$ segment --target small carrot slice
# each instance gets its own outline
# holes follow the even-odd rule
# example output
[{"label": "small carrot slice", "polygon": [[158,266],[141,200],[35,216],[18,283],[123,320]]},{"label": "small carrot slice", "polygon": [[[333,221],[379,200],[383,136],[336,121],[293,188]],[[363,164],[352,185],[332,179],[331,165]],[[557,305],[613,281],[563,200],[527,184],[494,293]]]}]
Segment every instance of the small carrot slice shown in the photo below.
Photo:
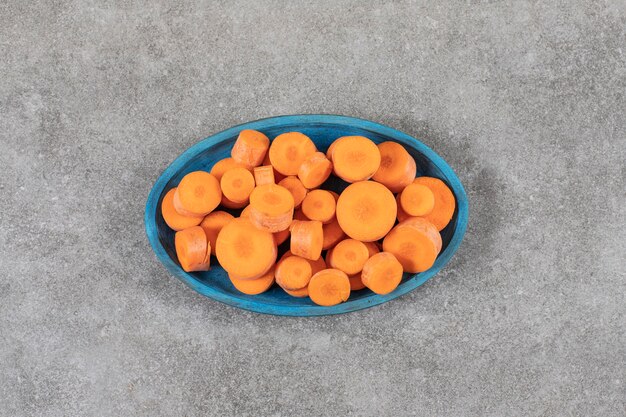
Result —
[{"label": "small carrot slice", "polygon": [[278,171],[285,175],[297,175],[300,167],[305,159],[316,152],[316,147],[309,137],[299,132],[288,132],[278,136],[273,140],[269,149],[269,156],[272,166]]},{"label": "small carrot slice", "polygon": [[274,176],[274,168],[270,165],[263,165],[265,166],[255,167],[254,170],[254,179],[257,186],[266,184],[275,183]]},{"label": "small carrot slice", "polygon": [[255,167],[260,165],[264,159],[268,150],[270,142],[268,137],[261,132],[254,130],[247,129],[241,131],[231,151],[231,155],[234,161],[250,167]]},{"label": "small carrot slice", "polygon": [[298,177],[294,176],[288,176],[281,180],[278,185],[282,186],[289,190],[292,195],[294,199],[294,207],[298,208],[301,204],[307,194],[308,190],[304,186]]},{"label": "small carrot slice", "polygon": [[223,226],[235,218],[231,214],[224,211],[213,211],[206,216],[201,222],[200,225],[203,229],[210,244],[212,252],[212,254],[215,254],[215,249],[217,237]]},{"label": "small carrot slice", "polygon": [[298,256],[290,256],[282,259],[276,266],[276,283],[284,289],[293,291],[303,288],[307,286],[312,275],[312,270],[311,266],[307,260]]},{"label": "small carrot slice", "polygon": [[403,267],[393,254],[386,252],[381,252],[371,257],[365,264],[361,275],[361,279],[364,285],[376,294],[384,295],[390,293],[398,287],[402,279],[403,271]]},{"label": "small carrot slice", "polygon": [[187,272],[202,271],[208,271],[210,264],[210,258],[211,248],[203,229],[199,226],[194,226],[175,233],[175,247],[178,260],[183,270]]},{"label": "small carrot slice", "polygon": [[294,297],[301,298],[308,297],[309,293],[308,292],[308,287],[304,287],[304,288],[296,290],[291,290],[283,289],[286,293]]},{"label": "small carrot slice", "polygon": [[221,160],[215,163],[211,169],[210,173],[219,181],[220,181],[223,174],[227,171],[231,169],[239,167],[249,169],[246,165],[239,163],[235,162],[232,157],[228,157]]},{"label": "small carrot slice", "polygon": [[234,287],[241,292],[248,295],[257,295],[262,293],[268,290],[273,284],[275,280],[274,267],[272,267],[269,271],[260,277],[252,280],[247,279],[240,279],[230,274],[228,274],[230,280]]},{"label": "small carrot slice", "polygon": [[[391,230],[385,237],[383,241],[383,251],[393,254],[402,265],[404,271],[412,273],[423,272],[429,269],[434,263],[439,251],[437,242],[431,233],[426,232],[418,227],[405,224],[402,222]],[[408,218],[405,222],[412,220]]]},{"label": "small carrot slice", "polygon": [[347,136],[338,139],[333,146],[332,161],[334,173],[343,180],[352,183],[359,181],[363,181],[371,178],[378,169],[380,165],[381,159],[380,151],[374,142],[367,138],[362,136]]},{"label": "small carrot slice", "polygon": [[379,183],[371,181],[362,181],[350,185],[340,195],[337,203],[336,212],[337,219],[344,232],[353,239],[365,242],[378,240],[385,236],[393,226],[396,220],[397,206],[393,195],[386,187]]},{"label": "small carrot slice", "polygon": [[328,223],[332,221],[335,216],[336,205],[336,201],[333,195],[328,190],[315,189],[317,190],[312,190],[307,194],[302,202],[302,211],[305,215],[305,216],[311,220],[317,220],[323,223]]},{"label": "small carrot slice", "polygon": [[397,212],[397,219],[400,223],[401,222],[411,217],[410,215],[403,210],[401,203],[401,196],[399,193],[396,198]]},{"label": "small carrot slice", "polygon": [[333,247],[346,236],[341,228],[336,218],[335,217],[332,221],[326,224],[323,224],[323,250],[327,250]]},{"label": "small carrot slice", "polygon": [[251,193],[255,187],[255,181],[253,175],[246,168],[233,168],[224,173],[220,181],[220,185],[224,196],[229,200],[235,203],[239,203],[239,204],[247,202]]},{"label": "small carrot slice", "polygon": [[342,271],[335,269],[326,269],[316,273],[311,279],[308,286],[309,296],[314,303],[323,306],[332,306],[347,301],[350,295],[350,282],[348,276]]},{"label": "small carrot slice", "polygon": [[236,218],[229,222],[221,229],[216,242],[216,255],[220,264],[227,272],[240,279],[253,279],[261,276],[267,272],[276,261],[277,252],[272,233],[257,228],[246,218]]},{"label": "small carrot slice", "polygon": [[441,179],[430,177],[419,177],[414,180],[414,183],[424,185],[428,187],[433,192],[435,201],[433,210],[428,214],[423,217],[435,225],[439,231],[443,230],[448,224],[452,218],[456,207],[456,203],[454,195],[448,186]]},{"label": "small carrot slice", "polygon": [[411,183],[400,193],[400,201],[403,211],[411,216],[424,216],[430,214],[434,207],[435,200],[434,195],[430,189],[426,186],[421,184]]},{"label": "small carrot slice", "polygon": [[256,187],[250,195],[250,220],[258,227],[273,232],[278,232],[288,228],[293,220],[294,202],[292,195],[287,189],[279,185],[273,184],[267,184]]},{"label": "small carrot slice", "polygon": [[333,268],[338,269],[344,272],[348,275],[356,274],[362,270],[363,266],[369,257],[369,251],[364,243],[353,239],[346,239],[338,243],[334,248],[333,248],[329,266]]},{"label": "small carrot slice", "polygon": [[182,205],[180,201],[179,194],[176,189],[173,196],[173,206],[176,212],[180,215],[187,217],[197,217],[201,219],[205,216],[204,215],[200,215],[189,211],[185,209]]},{"label": "small carrot slice", "polygon": [[173,201],[176,188],[174,188],[169,190],[163,198],[161,204],[161,213],[164,220],[169,227],[175,231],[179,231],[193,226],[197,226],[202,220],[202,218],[198,216],[183,216],[176,211],[174,207]]},{"label": "small carrot slice", "polygon": [[278,184],[281,180],[285,178],[285,175],[282,174],[275,169],[271,164],[271,162],[269,158],[269,152],[267,152],[262,164],[264,166],[272,166],[273,171],[274,175],[274,182]]},{"label": "small carrot slice", "polygon": [[178,185],[175,195],[182,209],[189,213],[200,216],[204,216],[214,210],[220,203],[222,194],[219,182],[213,175],[203,171],[196,171],[185,175]]},{"label": "small carrot slice", "polygon": [[396,142],[386,141],[377,145],[381,155],[381,160],[379,168],[373,176],[373,180],[382,183],[394,193],[398,193],[413,181],[416,175],[416,164],[414,159],[406,150],[402,145]]},{"label": "small carrot slice", "polygon": [[322,223],[318,221],[306,221],[294,220],[290,227],[291,234],[290,249],[293,254],[307,259],[314,260],[318,259],[321,255],[323,240],[323,232]]},{"label": "small carrot slice", "polygon": [[[314,274],[322,270],[327,268],[327,266],[323,258],[320,256],[317,260],[312,260],[304,258],[302,258],[308,261],[310,265],[312,270],[312,274]],[[290,256],[294,256],[289,249],[283,255],[280,260],[282,260]]]},{"label": "small carrot slice", "polygon": [[361,273],[357,273],[348,277],[350,282],[351,291],[357,291],[366,288],[366,287],[363,283],[361,277]]},{"label": "small carrot slice", "polygon": [[298,171],[298,177],[306,188],[311,189],[318,187],[327,180],[332,172],[332,164],[322,152],[316,152],[304,160]]},{"label": "small carrot slice", "polygon": [[436,248],[437,254],[439,254],[442,248],[442,238],[436,226],[426,219],[421,217],[409,217],[398,225],[414,227],[423,233],[427,234],[434,243]]}]

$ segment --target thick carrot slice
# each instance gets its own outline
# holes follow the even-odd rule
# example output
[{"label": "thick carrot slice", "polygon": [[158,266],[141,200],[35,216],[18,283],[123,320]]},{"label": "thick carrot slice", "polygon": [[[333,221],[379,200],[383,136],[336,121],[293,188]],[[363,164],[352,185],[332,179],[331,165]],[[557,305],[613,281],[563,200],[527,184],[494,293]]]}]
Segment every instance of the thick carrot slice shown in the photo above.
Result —
[{"label": "thick carrot slice", "polygon": [[406,186],[412,183],[416,175],[416,164],[414,159],[406,150],[403,146],[396,142],[388,141],[377,145],[381,155],[381,161],[380,166],[373,177],[374,180],[383,184],[394,193],[398,193],[403,190]]},{"label": "thick carrot slice", "polygon": [[306,259],[296,256],[290,256],[282,259],[276,266],[276,283],[284,289],[294,291],[303,288],[307,286],[312,275],[312,267]]},{"label": "thick carrot slice", "polygon": [[233,168],[224,173],[220,181],[220,185],[224,196],[229,200],[235,203],[243,203],[247,202],[251,193],[255,187],[255,181],[253,175],[246,168]]},{"label": "thick carrot slice", "polygon": [[361,277],[361,273],[357,273],[348,277],[350,282],[351,291],[357,291],[366,288],[362,281]]},{"label": "thick carrot slice", "polygon": [[199,216],[203,216],[214,210],[220,203],[222,194],[219,182],[213,175],[203,171],[195,171],[184,176],[176,190],[174,204],[177,199],[180,204],[180,208],[184,209],[185,213],[189,213]]},{"label": "thick carrot slice", "polygon": [[239,209],[247,206],[248,202],[248,200],[240,202],[234,202],[228,199],[226,196],[222,195],[221,203],[220,204],[224,207],[232,209]]},{"label": "thick carrot slice", "polygon": [[411,226],[428,235],[430,239],[434,242],[438,255],[442,248],[442,238],[436,226],[424,218],[420,217],[409,217],[409,218],[400,223],[398,226]]},{"label": "thick carrot slice", "polygon": [[194,226],[175,233],[175,247],[177,256],[180,264],[184,271],[188,272],[199,271],[208,271],[210,264],[210,258],[211,248],[203,229],[199,226]]},{"label": "thick carrot slice", "polygon": [[255,167],[260,165],[264,159],[268,150],[270,142],[268,137],[259,131],[251,130],[242,130],[239,135],[231,151],[231,155],[234,161],[250,167]]},{"label": "thick carrot slice", "polygon": [[202,221],[200,225],[203,229],[210,244],[212,252],[212,254],[215,254],[215,249],[217,237],[223,226],[235,218],[231,214],[224,211],[213,211],[206,216]]},{"label": "thick carrot slice", "polygon": [[386,252],[381,252],[371,257],[364,265],[361,277],[363,284],[375,293],[383,295],[388,294],[397,288],[402,279],[403,271],[403,267],[393,254]]},{"label": "thick carrot slice", "polygon": [[275,183],[274,176],[274,168],[270,165],[264,165],[266,166],[254,167],[254,179],[257,186],[266,184]]},{"label": "thick carrot slice", "polygon": [[380,152],[376,144],[369,139],[361,136],[348,136],[337,139],[333,147],[332,162],[335,175],[348,182],[354,182],[367,180],[373,176],[380,166],[381,158]]},{"label": "thick carrot slice", "polygon": [[[404,271],[412,273],[423,272],[429,269],[435,262],[438,252],[438,246],[437,242],[430,233],[425,232],[419,228],[414,226],[408,225],[403,222],[391,230],[383,240],[383,251],[393,254],[402,265]],[[404,222],[412,220],[409,219]]]},{"label": "thick carrot slice", "polygon": [[336,201],[333,195],[329,191],[317,189],[309,192],[305,197],[302,203],[302,211],[305,215],[305,216],[311,220],[317,220],[323,223],[328,223],[332,221],[335,216],[336,205]]},{"label": "thick carrot slice", "polygon": [[215,163],[212,168],[210,172],[219,182],[223,174],[227,171],[231,169],[239,167],[249,169],[245,164],[238,163],[234,161],[232,157],[228,157],[221,160]]},{"label": "thick carrot slice", "polygon": [[335,218],[330,222],[323,225],[323,250],[327,250],[333,247],[346,236],[341,228],[336,218]]},{"label": "thick carrot slice", "polygon": [[308,292],[308,287],[304,287],[304,288],[296,290],[291,290],[283,289],[286,293],[294,297],[301,298],[308,297],[309,293]]},{"label": "thick carrot slice", "polygon": [[189,211],[185,209],[182,205],[180,201],[179,194],[176,189],[174,193],[172,203],[173,201],[173,206],[176,212],[181,215],[187,217],[198,217],[202,219],[204,216]]},{"label": "thick carrot slice", "polygon": [[452,192],[444,182],[438,178],[428,177],[419,177],[414,180],[414,183],[425,185],[433,192],[435,200],[434,207],[430,214],[422,216],[427,220],[434,224],[439,231],[443,230],[451,220],[455,210],[456,204],[455,198]]},{"label": "thick carrot slice", "polygon": [[267,152],[265,157],[263,161],[263,166],[272,166],[272,167],[274,174],[274,182],[277,184],[283,179],[286,177],[275,169],[271,164],[271,162],[269,158],[269,152]]},{"label": "thick carrot slice", "polygon": [[173,230],[178,231],[200,224],[203,218],[196,216],[183,216],[176,211],[174,207],[173,201],[176,188],[169,190],[163,198],[161,205],[161,213],[166,224]]},{"label": "thick carrot slice", "polygon": [[[304,258],[302,258],[308,261],[310,265],[312,270],[312,274],[314,274],[322,270],[327,268],[327,266],[323,258],[320,256],[317,260],[312,260]],[[280,259],[281,260],[282,260],[290,256],[294,256],[291,252],[290,250],[287,250]]]},{"label": "thick carrot slice", "polygon": [[261,276],[267,272],[276,261],[277,252],[272,233],[257,228],[246,218],[236,218],[225,225],[219,233],[216,243],[216,255],[220,264],[227,272],[240,279],[253,279]]},{"label": "thick carrot slice", "polygon": [[232,284],[236,289],[245,294],[250,295],[257,295],[262,293],[266,291],[271,287],[274,282],[275,275],[274,274],[275,269],[273,265],[272,268],[266,273],[260,277],[255,279],[249,280],[240,279],[230,274],[228,275]]},{"label": "thick carrot slice", "polygon": [[332,172],[332,164],[322,152],[316,152],[303,161],[303,162],[298,171],[298,177],[306,188],[311,189],[318,187],[327,180]]},{"label": "thick carrot slice", "polygon": [[348,276],[342,271],[335,269],[325,269],[315,274],[311,279],[308,286],[309,296],[314,303],[323,306],[332,306],[347,301],[350,295],[350,282]]},{"label": "thick carrot slice", "polygon": [[393,195],[386,187],[379,183],[371,181],[362,181],[350,185],[340,195],[337,203],[336,214],[338,222],[345,233],[353,239],[365,242],[378,240],[385,236],[394,225],[397,211],[397,206]]},{"label": "thick carrot slice", "polygon": [[344,272],[348,275],[356,274],[362,270],[363,266],[369,257],[369,251],[364,243],[353,239],[347,239],[338,243],[333,249],[329,260],[330,262],[329,266],[333,268],[338,269]]},{"label": "thick carrot slice", "polygon": [[289,190],[293,197],[294,201],[294,207],[298,208],[301,204],[307,194],[308,190],[304,186],[298,177],[294,176],[288,176],[281,180],[278,184],[284,187]]},{"label": "thick carrot slice", "polygon": [[397,218],[399,222],[401,222],[411,217],[410,215],[403,210],[401,203],[401,196],[399,193],[396,198],[397,210]]},{"label": "thick carrot slice", "polygon": [[294,202],[292,195],[287,189],[279,185],[273,184],[267,184],[256,187],[250,196],[250,220],[258,227],[273,232],[278,232],[287,229],[293,220]]},{"label": "thick carrot slice", "polygon": [[269,156],[272,166],[278,171],[285,175],[297,175],[300,167],[306,158],[315,153],[316,149],[315,145],[310,138],[303,134],[298,132],[288,132],[278,136],[273,140],[269,149]]},{"label": "thick carrot slice", "polygon": [[294,220],[290,227],[291,234],[290,249],[293,254],[307,259],[314,260],[318,259],[321,255],[323,240],[323,232],[322,223],[318,221],[306,221]]},{"label": "thick carrot slice", "polygon": [[424,216],[430,214],[434,207],[435,200],[434,195],[430,189],[426,186],[421,184],[411,183],[400,193],[400,201],[403,211],[411,216]]}]

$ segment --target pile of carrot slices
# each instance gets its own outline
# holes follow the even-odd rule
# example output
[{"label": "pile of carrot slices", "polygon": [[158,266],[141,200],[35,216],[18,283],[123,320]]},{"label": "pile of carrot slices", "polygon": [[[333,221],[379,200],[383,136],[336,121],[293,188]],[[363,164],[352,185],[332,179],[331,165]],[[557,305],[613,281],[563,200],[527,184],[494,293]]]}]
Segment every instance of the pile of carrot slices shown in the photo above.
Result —
[{"label": "pile of carrot slices", "polygon": [[[397,288],[405,273],[419,273],[431,268],[442,248],[441,231],[447,226],[454,214],[456,202],[453,193],[442,180],[430,177],[416,177],[417,163],[403,146],[395,142],[375,143],[366,137],[350,136],[337,138],[325,153],[318,151],[312,139],[299,132],[284,133],[271,140],[260,131],[242,130],[239,135],[229,157],[215,163],[210,172],[197,171],[186,174],[176,187],[168,191],[162,199],[161,212],[165,223],[175,231],[175,246],[180,266],[188,272],[209,270],[212,254],[228,274],[233,286],[243,294],[256,295],[269,290],[275,283],[292,297],[307,297],[320,306],[332,306],[347,301],[351,292],[368,289],[377,294],[389,294]],[[349,184],[340,195],[322,187],[333,174]]]}]

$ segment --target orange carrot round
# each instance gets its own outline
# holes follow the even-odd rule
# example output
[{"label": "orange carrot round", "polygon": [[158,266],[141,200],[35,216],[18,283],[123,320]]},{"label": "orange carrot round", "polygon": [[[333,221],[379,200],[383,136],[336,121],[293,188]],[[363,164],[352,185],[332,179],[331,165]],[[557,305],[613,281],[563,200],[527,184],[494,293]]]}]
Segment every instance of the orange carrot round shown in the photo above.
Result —
[{"label": "orange carrot round", "polygon": [[178,260],[183,270],[187,272],[200,271],[208,271],[210,264],[210,260],[211,248],[203,229],[199,226],[194,226],[175,233],[175,247]]},{"label": "orange carrot round", "polygon": [[312,275],[312,267],[306,259],[296,256],[290,256],[282,259],[276,266],[276,283],[284,289],[294,291],[303,288],[307,286]]},{"label": "orange carrot round", "polygon": [[435,244],[437,254],[439,254],[442,248],[442,238],[436,226],[426,219],[421,217],[411,217],[398,224],[398,226],[410,226],[415,228],[429,236],[429,237]]},{"label": "orange carrot round", "polygon": [[362,281],[361,277],[361,273],[357,273],[348,277],[349,278],[351,291],[357,291],[366,288]]},{"label": "orange carrot round", "polygon": [[318,259],[321,255],[323,240],[323,232],[322,223],[318,221],[306,221],[294,220],[290,227],[291,236],[290,245],[290,250],[293,254],[307,259],[314,260]]},{"label": "orange carrot round", "polygon": [[311,220],[317,220],[323,223],[328,223],[332,221],[335,216],[336,205],[336,201],[333,195],[329,191],[317,189],[309,192],[305,197],[302,203],[302,211],[305,215],[305,216]]},{"label": "orange carrot round", "polygon": [[[424,231],[417,227],[405,224],[403,222],[391,230],[383,240],[383,251],[393,254],[402,265],[404,271],[412,273],[423,272],[429,269],[434,263],[438,254],[438,245],[433,235]],[[413,220],[408,218],[405,222]]]},{"label": "orange carrot round", "polygon": [[373,177],[374,180],[383,184],[394,193],[398,193],[413,181],[416,175],[416,164],[414,159],[406,150],[403,146],[398,143],[390,141],[386,141],[377,145],[381,155],[381,162],[379,167]]},{"label": "orange carrot round", "polygon": [[341,228],[336,218],[335,217],[332,221],[326,224],[323,224],[323,250],[327,250],[333,247],[346,236]]},{"label": "orange carrot round", "polygon": [[250,195],[250,219],[257,227],[265,229],[271,232],[278,232],[288,228],[293,218],[294,202],[292,195],[287,189],[279,185],[273,184],[267,184],[256,187]]},{"label": "orange carrot round", "polygon": [[197,226],[202,221],[202,217],[194,216],[183,216],[176,211],[174,207],[173,201],[176,188],[173,188],[166,193],[162,200],[161,207],[161,213],[166,224],[173,230],[178,231],[194,226]]},{"label": "orange carrot round", "polygon": [[239,167],[249,169],[246,165],[239,163],[235,162],[232,157],[228,157],[221,160],[215,163],[212,168],[210,172],[219,182],[223,174],[227,171],[231,169]]},{"label": "orange carrot round", "polygon": [[231,155],[234,161],[250,167],[255,167],[260,165],[264,159],[269,147],[270,142],[268,137],[262,133],[258,131],[248,129],[241,131],[231,151]]},{"label": "orange carrot round", "polygon": [[301,298],[308,297],[308,287],[306,287],[296,290],[291,290],[283,289],[286,293],[294,297]]},{"label": "orange carrot round", "polygon": [[230,274],[228,274],[230,280],[234,287],[241,292],[248,295],[257,295],[262,293],[266,291],[273,285],[275,276],[274,273],[275,268],[272,266],[269,271],[260,277],[252,280],[248,279],[241,279],[234,276]]},{"label": "orange carrot round", "polygon": [[361,280],[365,286],[375,293],[383,295],[388,294],[397,288],[402,279],[403,271],[403,267],[393,254],[386,252],[383,252],[373,255],[365,264],[361,276]]},{"label": "orange carrot round", "polygon": [[234,168],[225,172],[222,177],[220,183],[223,195],[229,200],[235,203],[243,203],[247,202],[251,193],[255,187],[255,181],[253,175],[246,168]]},{"label": "orange carrot round", "polygon": [[318,187],[328,179],[332,171],[332,164],[322,152],[316,152],[304,160],[298,171],[298,176],[305,188],[312,189]]},{"label": "orange carrot round", "polygon": [[342,271],[335,269],[326,269],[316,273],[310,280],[308,287],[309,296],[314,303],[323,306],[332,306],[347,301],[350,295],[350,282],[348,276]]},{"label": "orange carrot round", "polygon": [[411,183],[400,193],[400,201],[403,211],[411,216],[424,216],[430,214],[434,207],[435,200],[434,195],[430,189],[426,186],[421,184]]},{"label": "orange carrot round", "polygon": [[379,183],[371,181],[362,181],[350,185],[340,195],[337,203],[336,212],[337,219],[344,232],[353,239],[365,242],[378,240],[385,236],[394,225],[397,211],[397,206],[393,195],[386,187]]},{"label": "orange carrot round", "polygon": [[297,175],[300,167],[306,158],[316,152],[315,144],[304,134],[297,132],[288,132],[278,136],[273,140],[269,149],[269,156],[272,166],[278,171],[285,175]]},{"label": "orange carrot round", "polygon": [[223,226],[235,218],[231,214],[224,211],[213,211],[206,216],[201,222],[200,225],[203,229],[210,244],[211,249],[213,254],[215,254],[215,248],[217,237]]},{"label": "orange carrot round", "polygon": [[185,211],[194,215],[203,216],[214,210],[220,203],[222,195],[220,184],[214,176],[204,171],[195,171],[184,176],[176,190],[175,197]]},{"label": "orange carrot round", "polygon": [[334,173],[339,177],[348,182],[364,181],[372,177],[378,169],[380,165],[381,157],[380,152],[376,144],[369,139],[361,136],[348,136],[337,139],[334,145],[332,156],[332,161]]},{"label": "orange carrot round", "polygon": [[273,184],[275,183],[273,166],[269,165],[265,166],[255,167],[253,171],[255,183],[257,186],[271,183]]},{"label": "orange carrot round", "polygon": [[308,190],[304,186],[298,177],[294,176],[288,176],[281,180],[278,185],[282,186],[289,190],[293,197],[294,201],[294,207],[296,208],[300,207],[301,204],[307,194]]},{"label": "orange carrot round", "polygon": [[[312,270],[312,274],[314,274],[320,271],[327,268],[326,264],[323,258],[321,256],[315,260],[308,259],[304,258],[310,265]],[[280,259],[281,260],[282,260],[290,256],[294,256],[291,252],[290,250],[287,250]]]},{"label": "orange carrot round", "polygon": [[414,183],[427,186],[432,192],[435,200],[433,210],[428,214],[423,217],[435,225],[439,231],[443,230],[451,220],[456,207],[456,202],[453,193],[443,181],[437,178],[429,177],[419,177],[414,180]]},{"label": "orange carrot round", "polygon": [[347,239],[340,242],[333,248],[332,253],[329,259],[330,263],[329,266],[333,268],[338,269],[344,272],[348,275],[352,275],[356,274],[362,270],[363,266],[369,257],[369,253],[368,249],[364,243],[353,239]]}]

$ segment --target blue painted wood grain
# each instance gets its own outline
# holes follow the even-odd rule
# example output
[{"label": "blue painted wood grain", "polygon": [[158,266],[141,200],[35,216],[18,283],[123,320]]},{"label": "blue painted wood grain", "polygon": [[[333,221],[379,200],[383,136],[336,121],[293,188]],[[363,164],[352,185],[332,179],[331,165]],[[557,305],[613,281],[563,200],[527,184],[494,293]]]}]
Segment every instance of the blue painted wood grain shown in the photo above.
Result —
[{"label": "blue painted wood grain", "polygon": [[[368,120],[336,115],[289,115],[262,119],[230,128],[205,139],[190,148],[177,158],[160,176],[149,194],[145,211],[145,225],[148,238],[158,258],[171,273],[196,291],[206,296],[229,305],[260,313],[293,316],[316,316],[350,312],[381,304],[414,290],[436,274],[448,263],[461,244],[468,223],[468,200],[462,184],[450,166],[431,149],[413,137],[392,128]],[[443,249],[432,268],[425,272],[417,274],[406,274],[398,288],[388,295],[377,295],[366,289],[353,292],[348,301],[337,306],[325,307],[315,305],[307,298],[295,298],[276,287],[260,295],[251,296],[240,293],[232,285],[225,272],[213,258],[210,272],[185,273],[178,263],[174,246],[174,232],[167,227],[159,210],[162,198],[169,189],[176,186],[185,174],[197,170],[209,171],[215,162],[228,156],[238,134],[243,129],[255,129],[263,132],[271,139],[284,132],[299,131],[310,137],[320,150],[324,150],[338,137],[352,135],[365,136],[377,143],[390,140],[401,143],[416,160],[418,177],[425,175],[440,178],[450,187],[457,201],[457,207],[450,223],[442,232]],[[339,180],[331,180],[323,187],[340,191],[346,184]]]}]

